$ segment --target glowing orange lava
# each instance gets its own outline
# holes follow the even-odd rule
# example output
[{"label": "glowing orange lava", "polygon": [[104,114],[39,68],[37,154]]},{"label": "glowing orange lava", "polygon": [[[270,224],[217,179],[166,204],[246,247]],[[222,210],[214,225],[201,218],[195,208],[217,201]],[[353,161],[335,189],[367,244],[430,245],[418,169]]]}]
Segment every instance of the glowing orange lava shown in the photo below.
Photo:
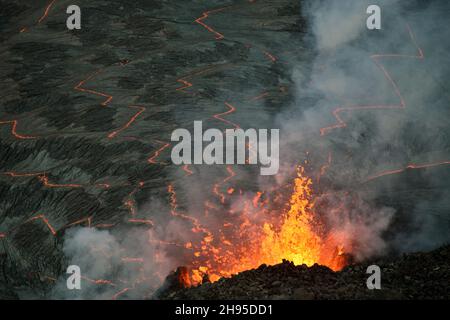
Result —
[{"label": "glowing orange lava", "polygon": [[228,110],[225,112],[213,115],[214,118],[219,120],[223,122],[233,126],[237,129],[241,129],[239,125],[232,122],[221,117],[227,115],[228,115],[235,112],[236,110],[236,108],[234,106],[227,102],[225,102],[226,107],[227,105]]},{"label": "glowing orange lava", "polygon": [[221,8],[204,12],[201,17],[198,18],[194,21],[199,24],[212,33],[215,34],[216,38],[216,40],[220,40],[224,38],[224,35],[218,32],[208,25],[203,22],[203,20],[207,19],[209,16],[209,14],[216,13],[224,10],[228,8],[229,7],[223,7],[225,8]]},{"label": "glowing orange lava", "polygon": [[399,174],[404,172],[408,170],[414,170],[431,168],[440,166],[449,165],[450,165],[450,161],[444,161],[440,162],[421,164],[410,164],[403,168],[393,170],[389,170],[378,173],[371,176],[366,179],[366,182],[374,180],[385,176]]},{"label": "glowing orange lava", "polygon": [[49,182],[49,180],[47,176],[39,176],[38,179],[42,182],[45,187],[50,188],[82,188],[83,186],[84,185],[78,184],[57,184]]},{"label": "glowing orange lava", "polygon": [[216,69],[221,66],[217,66],[213,65],[214,66],[210,66],[192,72],[189,74],[177,79],[177,83],[178,82],[184,85],[181,87],[176,88],[176,92],[177,91],[187,92],[184,90],[187,89],[193,86],[193,85],[194,84],[187,80],[203,74],[207,73]]},{"label": "glowing orange lava", "polygon": [[55,229],[50,223],[48,219],[47,219],[45,215],[41,214],[39,215],[31,218],[26,222],[31,222],[37,220],[42,220],[54,237],[55,235],[56,237],[56,233],[57,233]]},{"label": "glowing orange lava", "polygon": [[270,53],[266,51],[263,52],[265,56],[271,60],[272,62],[276,62],[277,60],[277,58],[273,55]]},{"label": "glowing orange lava", "polygon": [[38,138],[34,136],[21,135],[17,133],[16,128],[17,130],[18,121],[16,120],[12,120],[10,121],[0,121],[0,125],[3,124],[10,124],[11,126],[11,134],[17,139],[27,140],[28,139],[34,139]]},{"label": "glowing orange lava", "polygon": [[[240,224],[225,224],[227,229],[234,230],[233,234],[225,236],[222,232],[218,234],[212,234],[204,238],[200,246],[190,243],[190,248],[194,248],[194,257],[190,271],[190,277],[186,283],[193,285],[201,283],[204,275],[208,275],[211,281],[215,281],[222,277],[227,277],[240,272],[258,267],[262,264],[272,265],[280,263],[285,259],[293,262],[297,265],[305,264],[311,266],[316,263],[327,266],[331,269],[337,271],[343,268],[347,264],[346,253],[352,248],[345,248],[333,236],[332,231],[325,231],[321,222],[316,216],[314,209],[315,204],[312,187],[312,180],[306,176],[303,167],[299,167],[292,186],[292,190],[287,207],[277,214],[273,209],[261,208],[266,204],[262,199],[263,192],[258,192],[251,202],[249,206],[245,206],[240,215],[241,219]],[[266,217],[260,222],[250,221],[250,214]],[[250,207],[261,212],[250,211]]]},{"label": "glowing orange lava", "polygon": [[118,300],[116,299],[130,290],[132,289],[130,288],[125,288],[123,289],[117,293],[113,295],[112,300]]},{"label": "glowing orange lava", "polygon": [[154,222],[152,220],[146,219],[137,219],[131,218],[133,219],[129,219],[128,222],[133,223],[141,224],[150,226],[154,226]]},{"label": "glowing orange lava", "polygon": [[264,92],[259,95],[251,98],[250,97],[249,101],[255,101],[263,99],[265,97],[270,95],[269,92]]},{"label": "glowing orange lava", "polygon": [[415,37],[409,25],[407,25],[407,29],[411,40],[417,50],[417,55],[389,54],[377,54],[370,57],[374,62],[378,68],[382,71],[385,77],[392,86],[396,96],[399,98],[399,105],[378,105],[356,106],[339,107],[335,109],[332,113],[337,121],[337,123],[333,125],[319,129],[322,136],[323,136],[336,129],[341,128],[345,128],[348,124],[341,118],[340,113],[361,110],[393,109],[405,109],[406,105],[405,100],[400,91],[398,86],[384,66],[384,65],[379,62],[379,59],[386,58],[404,58],[424,60],[424,55],[422,49],[418,45]]},{"label": "glowing orange lava", "polygon": [[45,19],[47,18],[50,11],[52,7],[56,1],[57,0],[51,0],[49,4],[47,6],[42,16],[39,18],[38,23],[39,24]]},{"label": "glowing orange lava", "polygon": [[189,176],[193,174],[194,173],[189,167],[189,165],[184,165],[182,168],[183,171],[185,171],[187,176]]},{"label": "glowing orange lava", "polygon": [[116,286],[112,281],[103,279],[91,279],[87,277],[83,276],[81,276],[81,278],[91,283],[98,285],[105,285]]},{"label": "glowing orange lava", "polygon": [[131,124],[136,121],[136,120],[146,109],[145,107],[135,106],[129,106],[129,108],[132,108],[140,110],[134,115],[130,118],[130,119],[125,125],[118,129],[108,134],[108,138],[111,139],[115,137],[120,133],[130,127]]},{"label": "glowing orange lava", "polygon": [[158,164],[158,162],[156,160],[164,150],[170,146],[170,143],[165,143],[158,141],[157,142],[164,145],[159,149],[154,152],[154,154],[146,161],[150,164]]},{"label": "glowing orange lava", "polygon": [[87,218],[83,218],[71,223],[70,223],[63,228],[69,228],[76,225],[85,224],[86,222],[87,227],[91,229],[92,217],[85,217]]},{"label": "glowing orange lava", "polygon": [[98,70],[89,76],[85,79],[79,82],[74,88],[75,90],[83,92],[92,94],[106,98],[106,100],[100,104],[103,106],[107,106],[112,100],[113,98],[114,97],[105,93],[104,93],[89,89],[83,88],[86,82],[90,81],[93,78],[102,72],[102,70]]},{"label": "glowing orange lava", "polygon": [[312,198],[312,180],[304,176],[304,170],[300,167],[297,178],[294,181],[294,189],[290,199],[290,208],[284,216],[284,220],[278,229],[274,228],[271,224],[265,223],[264,226],[265,236],[262,242],[262,260],[267,264],[273,264],[278,263],[285,259],[293,262],[297,265],[305,264],[310,266],[316,263],[325,265],[334,270],[339,270],[343,268],[345,264],[345,259],[339,257],[342,253],[342,246],[324,241],[323,237],[319,234],[320,224],[315,218],[314,211],[314,202]]}]

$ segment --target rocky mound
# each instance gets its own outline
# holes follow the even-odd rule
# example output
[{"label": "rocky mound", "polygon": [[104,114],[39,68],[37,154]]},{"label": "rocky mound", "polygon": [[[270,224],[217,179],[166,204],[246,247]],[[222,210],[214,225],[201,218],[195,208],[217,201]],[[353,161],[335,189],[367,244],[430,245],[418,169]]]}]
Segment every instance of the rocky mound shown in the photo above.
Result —
[{"label": "rocky mound", "polygon": [[[191,288],[167,291],[161,294],[160,298],[169,299],[286,299],[300,300],[321,299],[450,299],[450,246],[448,245],[431,252],[406,254],[400,257],[389,259],[384,259],[367,263],[349,266],[340,272],[334,272],[326,267],[315,265],[309,268],[305,265],[297,266],[287,261],[274,266],[261,265],[258,269],[246,271],[228,279],[223,278],[214,283],[206,283],[200,286]],[[366,283],[367,279],[370,275],[366,273],[367,267],[372,264],[377,264],[381,269],[381,290],[368,290]]]}]

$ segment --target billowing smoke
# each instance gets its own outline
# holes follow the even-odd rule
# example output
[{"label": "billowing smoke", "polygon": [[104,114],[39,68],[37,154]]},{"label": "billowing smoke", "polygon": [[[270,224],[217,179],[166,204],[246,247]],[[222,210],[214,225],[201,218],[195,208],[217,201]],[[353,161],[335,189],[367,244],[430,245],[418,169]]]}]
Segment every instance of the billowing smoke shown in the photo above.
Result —
[{"label": "billowing smoke", "polygon": [[[321,177],[319,188],[331,208],[325,214],[331,226],[360,243],[353,252],[360,260],[391,251],[405,251],[430,249],[450,241],[448,206],[448,188],[441,181],[448,173],[449,146],[448,107],[450,100],[445,87],[448,71],[448,40],[447,15],[449,5],[444,1],[378,1],[381,11],[382,30],[370,30],[366,29],[366,9],[373,1],[323,1],[303,1],[303,14],[307,17],[310,37],[306,37],[310,48],[315,48],[316,54],[309,72],[302,62],[294,63],[293,78],[297,85],[297,99],[289,109],[279,115],[278,122],[282,128],[285,159],[295,159],[291,151],[294,147],[311,153],[317,166],[326,165],[326,173]],[[360,200],[357,215],[349,205],[340,206],[346,201],[341,192],[337,201],[335,192],[344,191],[357,195]],[[340,221],[332,212],[340,207]]]},{"label": "billowing smoke", "polygon": [[68,290],[67,280],[71,274],[63,274],[50,294],[51,298],[64,299],[112,299],[121,298],[136,299],[151,298],[155,292],[161,285],[165,276],[178,263],[164,256],[164,252],[158,251],[152,231],[140,230],[116,232],[91,228],[75,228],[68,231],[64,240],[63,251],[67,259],[66,266],[79,266],[81,277],[81,289]]},{"label": "billowing smoke", "polygon": [[[382,10],[382,30],[366,29],[366,9],[372,1],[350,0],[302,1],[302,14],[307,21],[308,31],[303,40],[313,61],[292,58],[288,65],[292,68],[292,81],[295,87],[295,100],[275,115],[273,127],[281,129],[280,174],[275,178],[257,177],[259,170],[233,167],[234,173],[239,179],[243,196],[229,204],[232,211],[218,211],[224,181],[230,173],[224,172],[223,167],[198,168],[195,172],[197,179],[186,182],[173,172],[171,179],[176,182],[176,200],[171,196],[169,207],[149,205],[145,210],[154,210],[155,226],[151,231],[128,232],[113,232],[84,229],[70,230],[65,237],[64,250],[69,264],[79,265],[85,278],[85,288],[69,297],[63,280],[54,290],[55,297],[76,298],[110,298],[125,288],[124,296],[133,298],[153,293],[170,270],[192,261],[192,250],[187,253],[184,246],[191,242],[199,242],[205,234],[204,226],[211,230],[223,228],[223,224],[236,222],[244,205],[242,199],[252,199],[257,190],[278,190],[293,178],[294,168],[306,158],[308,173],[313,174],[318,211],[334,242],[342,244],[359,261],[390,252],[429,249],[450,241],[448,209],[449,193],[440,179],[449,173],[439,166],[416,171],[410,164],[434,164],[449,158],[449,97],[446,92],[448,68],[449,34],[447,13],[449,6],[446,1],[377,1]],[[89,280],[114,279],[114,284],[96,284]],[[261,225],[261,215],[250,216],[248,222]],[[220,192],[211,198],[211,187],[218,184]],[[339,108],[347,109],[337,114],[332,111]],[[158,201],[168,203],[166,197]]]}]

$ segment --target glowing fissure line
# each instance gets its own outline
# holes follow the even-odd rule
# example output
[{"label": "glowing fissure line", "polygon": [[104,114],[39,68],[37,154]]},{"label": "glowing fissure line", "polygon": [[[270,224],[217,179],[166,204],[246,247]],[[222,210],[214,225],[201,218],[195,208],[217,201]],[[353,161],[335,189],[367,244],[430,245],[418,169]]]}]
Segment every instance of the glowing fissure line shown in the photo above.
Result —
[{"label": "glowing fissure line", "polygon": [[111,187],[111,185],[104,183],[96,184],[92,185],[74,184],[57,184],[49,182],[49,178],[47,177],[46,172],[30,173],[7,172],[3,172],[5,173],[0,173],[0,174],[7,175],[14,178],[27,177],[35,177],[45,186],[43,187],[52,188],[80,188],[87,187],[91,186],[104,188],[107,189]]},{"label": "glowing fissure line", "polygon": [[131,124],[136,121],[136,120],[146,109],[145,107],[137,106],[129,106],[129,108],[139,109],[139,111],[133,116],[130,119],[124,126],[119,129],[108,134],[108,138],[111,139],[115,137],[120,133],[130,127]]},{"label": "glowing fissure line", "polygon": [[44,175],[46,174],[42,172],[36,173],[24,173],[10,172],[6,172],[1,174],[6,175],[7,175],[11,177],[34,177]]},{"label": "glowing fissure line", "polygon": [[230,121],[223,118],[221,117],[224,116],[225,116],[235,112],[236,110],[236,108],[234,106],[227,102],[225,102],[225,104],[229,109],[228,111],[221,113],[213,115],[214,118],[219,120],[223,122],[233,126],[237,129],[240,129],[240,126]]},{"label": "glowing fissure line", "polygon": [[[46,7],[42,16],[37,20],[36,25],[38,25],[45,20],[48,16],[51,9],[57,0],[51,0]],[[28,31],[30,29],[27,27],[23,27],[20,31],[20,33],[23,33]]]},{"label": "glowing fissure line", "polygon": [[45,187],[52,188],[82,188],[83,186],[84,185],[78,184],[58,184],[50,183],[48,177],[46,176],[38,176],[38,179],[42,182]]},{"label": "glowing fissure line", "polygon": [[[229,110],[223,113],[213,115],[214,118],[219,120],[225,123],[235,127],[235,129],[241,129],[241,127],[237,124],[230,121],[226,119],[222,118],[222,116],[228,115],[235,112],[236,111],[236,107],[227,102],[223,103],[229,108]],[[247,149],[248,147],[249,152],[252,152],[253,154],[257,154],[255,150],[254,151],[251,144],[246,144]],[[246,160],[246,163],[248,163],[248,160]]]},{"label": "glowing fissure line", "polygon": [[261,99],[269,95],[269,92],[264,92],[259,95],[251,98],[250,97],[249,101],[256,101]]},{"label": "glowing fissure line", "polygon": [[132,218],[126,220],[130,223],[142,224],[150,226],[154,226],[154,222],[153,221],[149,219],[135,218],[137,214],[136,202],[133,198],[133,196],[146,184],[142,181],[140,181],[138,185],[125,199],[124,203],[123,203],[125,207],[127,207],[129,211]]},{"label": "glowing fissure line", "polygon": [[152,220],[146,219],[139,219],[131,218],[133,219],[129,219],[128,222],[132,223],[143,224],[151,226],[154,226],[154,222]]},{"label": "glowing fissure line", "polygon": [[193,171],[189,168],[189,165],[184,165],[182,168],[182,170],[186,172],[186,176],[188,176],[193,175]]},{"label": "glowing fissure line", "polygon": [[130,288],[125,288],[123,289],[112,296],[112,300],[117,300],[117,298],[130,290],[132,289]]},{"label": "glowing fissure line", "polygon": [[99,279],[97,280],[91,279],[85,276],[81,276],[81,278],[85,280],[94,284],[101,285],[105,285],[116,286],[112,281],[103,279]]},{"label": "glowing fissure line", "polygon": [[410,164],[403,168],[392,170],[384,171],[377,174],[375,174],[367,178],[365,182],[368,182],[384,176],[398,174],[402,173],[408,170],[412,170],[423,169],[441,166],[446,165],[450,165],[450,161],[444,161],[440,162],[431,163],[423,164]]},{"label": "glowing fissure line", "polygon": [[182,77],[176,81],[183,84],[183,86],[176,89],[176,91],[183,91],[184,93],[184,90],[193,86],[193,84],[186,79],[191,78],[192,78],[196,76],[201,75],[219,67],[221,66],[211,66],[192,73]]},{"label": "glowing fissure line", "polygon": [[39,215],[31,218],[26,222],[31,222],[37,220],[42,220],[48,228],[50,232],[51,232],[53,236],[56,236],[56,232],[57,233],[53,226],[49,223],[49,220],[44,216],[46,215],[41,214]]},{"label": "glowing fissure line", "polygon": [[404,109],[406,105],[405,101],[396,83],[392,78],[390,74],[382,64],[378,60],[382,58],[403,58],[424,59],[424,55],[422,49],[418,45],[414,35],[408,24],[407,26],[408,31],[411,39],[413,43],[417,49],[418,55],[415,56],[398,54],[381,54],[373,55],[370,57],[374,62],[378,68],[382,71],[385,77],[391,84],[396,95],[400,100],[400,105],[379,105],[359,106],[339,107],[332,112],[333,116],[336,118],[337,122],[336,124],[328,127],[321,128],[320,131],[321,135],[323,136],[335,129],[347,127],[347,123],[341,118],[340,113],[346,111],[364,110],[385,109]]},{"label": "glowing fissure line", "polygon": [[192,231],[195,232],[202,232],[208,235],[208,236],[212,236],[211,232],[205,228],[201,226],[200,222],[195,218],[178,212],[178,206],[175,189],[174,188],[172,184],[169,184],[167,190],[170,195],[170,205],[171,207],[170,212],[172,216],[181,218],[190,221],[194,227]]},{"label": "glowing fissure line", "polygon": [[[53,236],[56,236],[58,232],[50,223],[48,219],[44,214],[39,214],[14,227],[10,230],[15,230],[15,229],[33,221],[40,220],[44,222]],[[89,228],[93,227],[94,228],[111,227],[115,225],[111,224],[107,225],[105,224],[101,225],[101,224],[93,226],[92,225],[92,217],[88,216],[90,217],[83,218],[78,220],[74,222],[69,223],[61,228],[61,230],[63,230],[71,227],[77,225],[88,222],[87,223]],[[2,238],[6,238],[7,234],[5,233],[0,233],[0,239]]]},{"label": "glowing fissure line", "polygon": [[16,120],[12,120],[8,121],[0,121],[0,125],[5,124],[11,124],[11,133],[15,138],[25,140],[33,139],[37,139],[37,137],[33,136],[22,135],[18,134],[16,130],[17,130],[18,121]]},{"label": "glowing fissure line", "polygon": [[209,16],[209,14],[216,13],[224,10],[229,8],[231,7],[225,7],[221,8],[204,12],[203,12],[202,16],[196,19],[195,22],[199,24],[212,33],[216,35],[215,36],[216,40],[220,40],[224,38],[224,35],[218,32],[208,25],[203,22],[203,20],[207,19]]},{"label": "glowing fissure line", "polygon": [[52,7],[57,0],[51,0],[51,1],[47,6],[45,10],[43,15],[42,15],[38,21],[38,24],[40,24],[43,20],[47,18],[50,11]]},{"label": "glowing fissure line", "polygon": [[[212,191],[219,199],[222,204],[226,203],[225,202],[225,194],[221,193],[219,189],[221,185],[225,183],[229,180],[235,176],[235,174],[233,170],[232,170],[230,166],[227,166],[227,170],[229,174],[229,176],[222,181],[222,182],[214,184],[213,187]],[[213,119],[214,118],[232,126],[236,129],[242,129],[239,125],[232,122],[223,118],[222,117],[230,114],[235,112],[237,110],[234,106],[227,102],[223,103],[227,106],[229,110],[225,112],[213,115]],[[249,150],[252,151],[250,146],[248,146]]]},{"label": "glowing fissure line", "polygon": [[92,74],[87,78],[86,79],[79,82],[74,88],[75,90],[83,92],[92,94],[106,98],[108,98],[103,102],[101,104],[102,106],[106,106],[112,101],[113,97],[113,96],[100,92],[90,89],[82,88],[85,84],[87,82],[102,72],[102,70],[98,70]]},{"label": "glowing fissure line", "polygon": [[329,151],[327,161],[320,169],[317,179],[317,183],[320,184],[321,177],[325,175],[326,171],[328,170],[331,165],[332,159],[332,155]]},{"label": "glowing fissure line", "polygon": [[176,90],[179,91],[185,91],[183,90],[193,86],[194,85],[186,80],[182,79],[178,79],[177,81],[185,85],[182,87],[177,88]]},{"label": "glowing fissure line", "polygon": [[276,62],[277,60],[277,58],[270,53],[266,51],[263,51],[264,55],[269,58],[272,62]]},{"label": "glowing fissure line", "polygon": [[227,168],[226,169],[229,174],[229,176],[223,180],[223,183],[225,183],[229,181],[231,179],[236,176],[236,174],[231,167],[232,166],[227,166]]},{"label": "glowing fissure line", "polygon": [[[226,169],[229,175],[219,183],[214,184],[213,188],[213,192],[219,199],[222,204],[226,203],[225,202],[225,194],[220,192],[220,190],[219,190],[222,185],[226,183],[231,179],[236,176],[236,173],[232,170],[231,166],[227,166]],[[205,203],[205,207],[207,208],[207,206]]]},{"label": "glowing fissure line", "polygon": [[91,228],[92,217],[86,217],[69,224],[63,227],[64,229],[87,222],[88,226],[88,228]]},{"label": "glowing fissure line", "polygon": [[156,150],[154,154],[146,161],[151,164],[158,164],[158,162],[156,160],[164,150],[170,146],[170,143],[164,143],[160,141],[156,141],[159,143],[164,145],[160,148],[161,149]]}]

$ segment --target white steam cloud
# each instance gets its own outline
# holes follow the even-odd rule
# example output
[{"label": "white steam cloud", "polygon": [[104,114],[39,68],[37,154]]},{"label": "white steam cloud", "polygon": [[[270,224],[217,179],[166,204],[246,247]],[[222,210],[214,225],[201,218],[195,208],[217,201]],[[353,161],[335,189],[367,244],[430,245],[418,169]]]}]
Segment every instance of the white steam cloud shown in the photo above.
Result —
[{"label": "white steam cloud", "polygon": [[[310,66],[303,61],[289,61],[296,90],[296,97],[292,105],[277,115],[274,127],[280,128],[281,139],[280,154],[280,172],[275,181],[255,177],[254,173],[245,170],[235,169],[248,190],[270,190],[292,179],[293,170],[308,150],[318,172],[331,154],[331,163],[315,187],[319,202],[327,204],[321,215],[327,228],[333,230],[333,236],[347,248],[351,248],[355,259],[359,261],[390,252],[429,249],[450,241],[448,218],[443,216],[450,206],[449,187],[442,184],[440,178],[426,172],[417,171],[367,182],[367,177],[379,172],[402,168],[411,163],[431,163],[450,156],[448,121],[448,99],[445,95],[449,71],[450,31],[444,9],[449,7],[445,1],[431,1],[426,4],[416,1],[377,1],[382,10],[383,29],[372,31],[366,29],[366,8],[373,2],[365,0],[302,1],[302,12],[308,23],[309,33],[305,47],[316,53]],[[55,287],[54,296],[60,298],[110,298],[126,288],[123,297],[134,298],[151,294],[161,283],[161,279],[177,266],[188,262],[182,250],[156,254],[159,241],[178,244],[194,241],[186,231],[193,227],[189,221],[170,217],[170,209],[157,205],[155,227],[151,231],[115,232],[81,229],[69,230],[65,238],[64,250],[69,264],[79,265],[85,277],[92,279],[114,279],[114,285],[100,285],[84,280],[85,289],[79,292],[68,293],[63,280]],[[224,179],[223,168],[203,168],[195,172],[198,178],[194,181],[177,183],[180,210],[198,218],[204,214],[204,204],[211,185]],[[340,113],[347,126],[331,130],[326,136],[320,136],[320,129],[337,123],[332,111],[337,108],[361,105],[399,105],[399,97],[383,70],[387,71],[405,100],[406,108],[399,110],[381,109]],[[225,217],[211,214],[207,220],[208,225],[222,225]],[[394,55],[418,55],[418,45],[426,55],[423,60],[398,57]],[[371,57],[375,54],[393,56],[380,59],[381,69]],[[126,257],[143,259],[123,264]],[[416,45],[408,32],[408,25],[414,33]],[[351,193],[353,201],[347,200],[345,193]],[[233,203],[231,208],[239,208],[241,203]]]}]

